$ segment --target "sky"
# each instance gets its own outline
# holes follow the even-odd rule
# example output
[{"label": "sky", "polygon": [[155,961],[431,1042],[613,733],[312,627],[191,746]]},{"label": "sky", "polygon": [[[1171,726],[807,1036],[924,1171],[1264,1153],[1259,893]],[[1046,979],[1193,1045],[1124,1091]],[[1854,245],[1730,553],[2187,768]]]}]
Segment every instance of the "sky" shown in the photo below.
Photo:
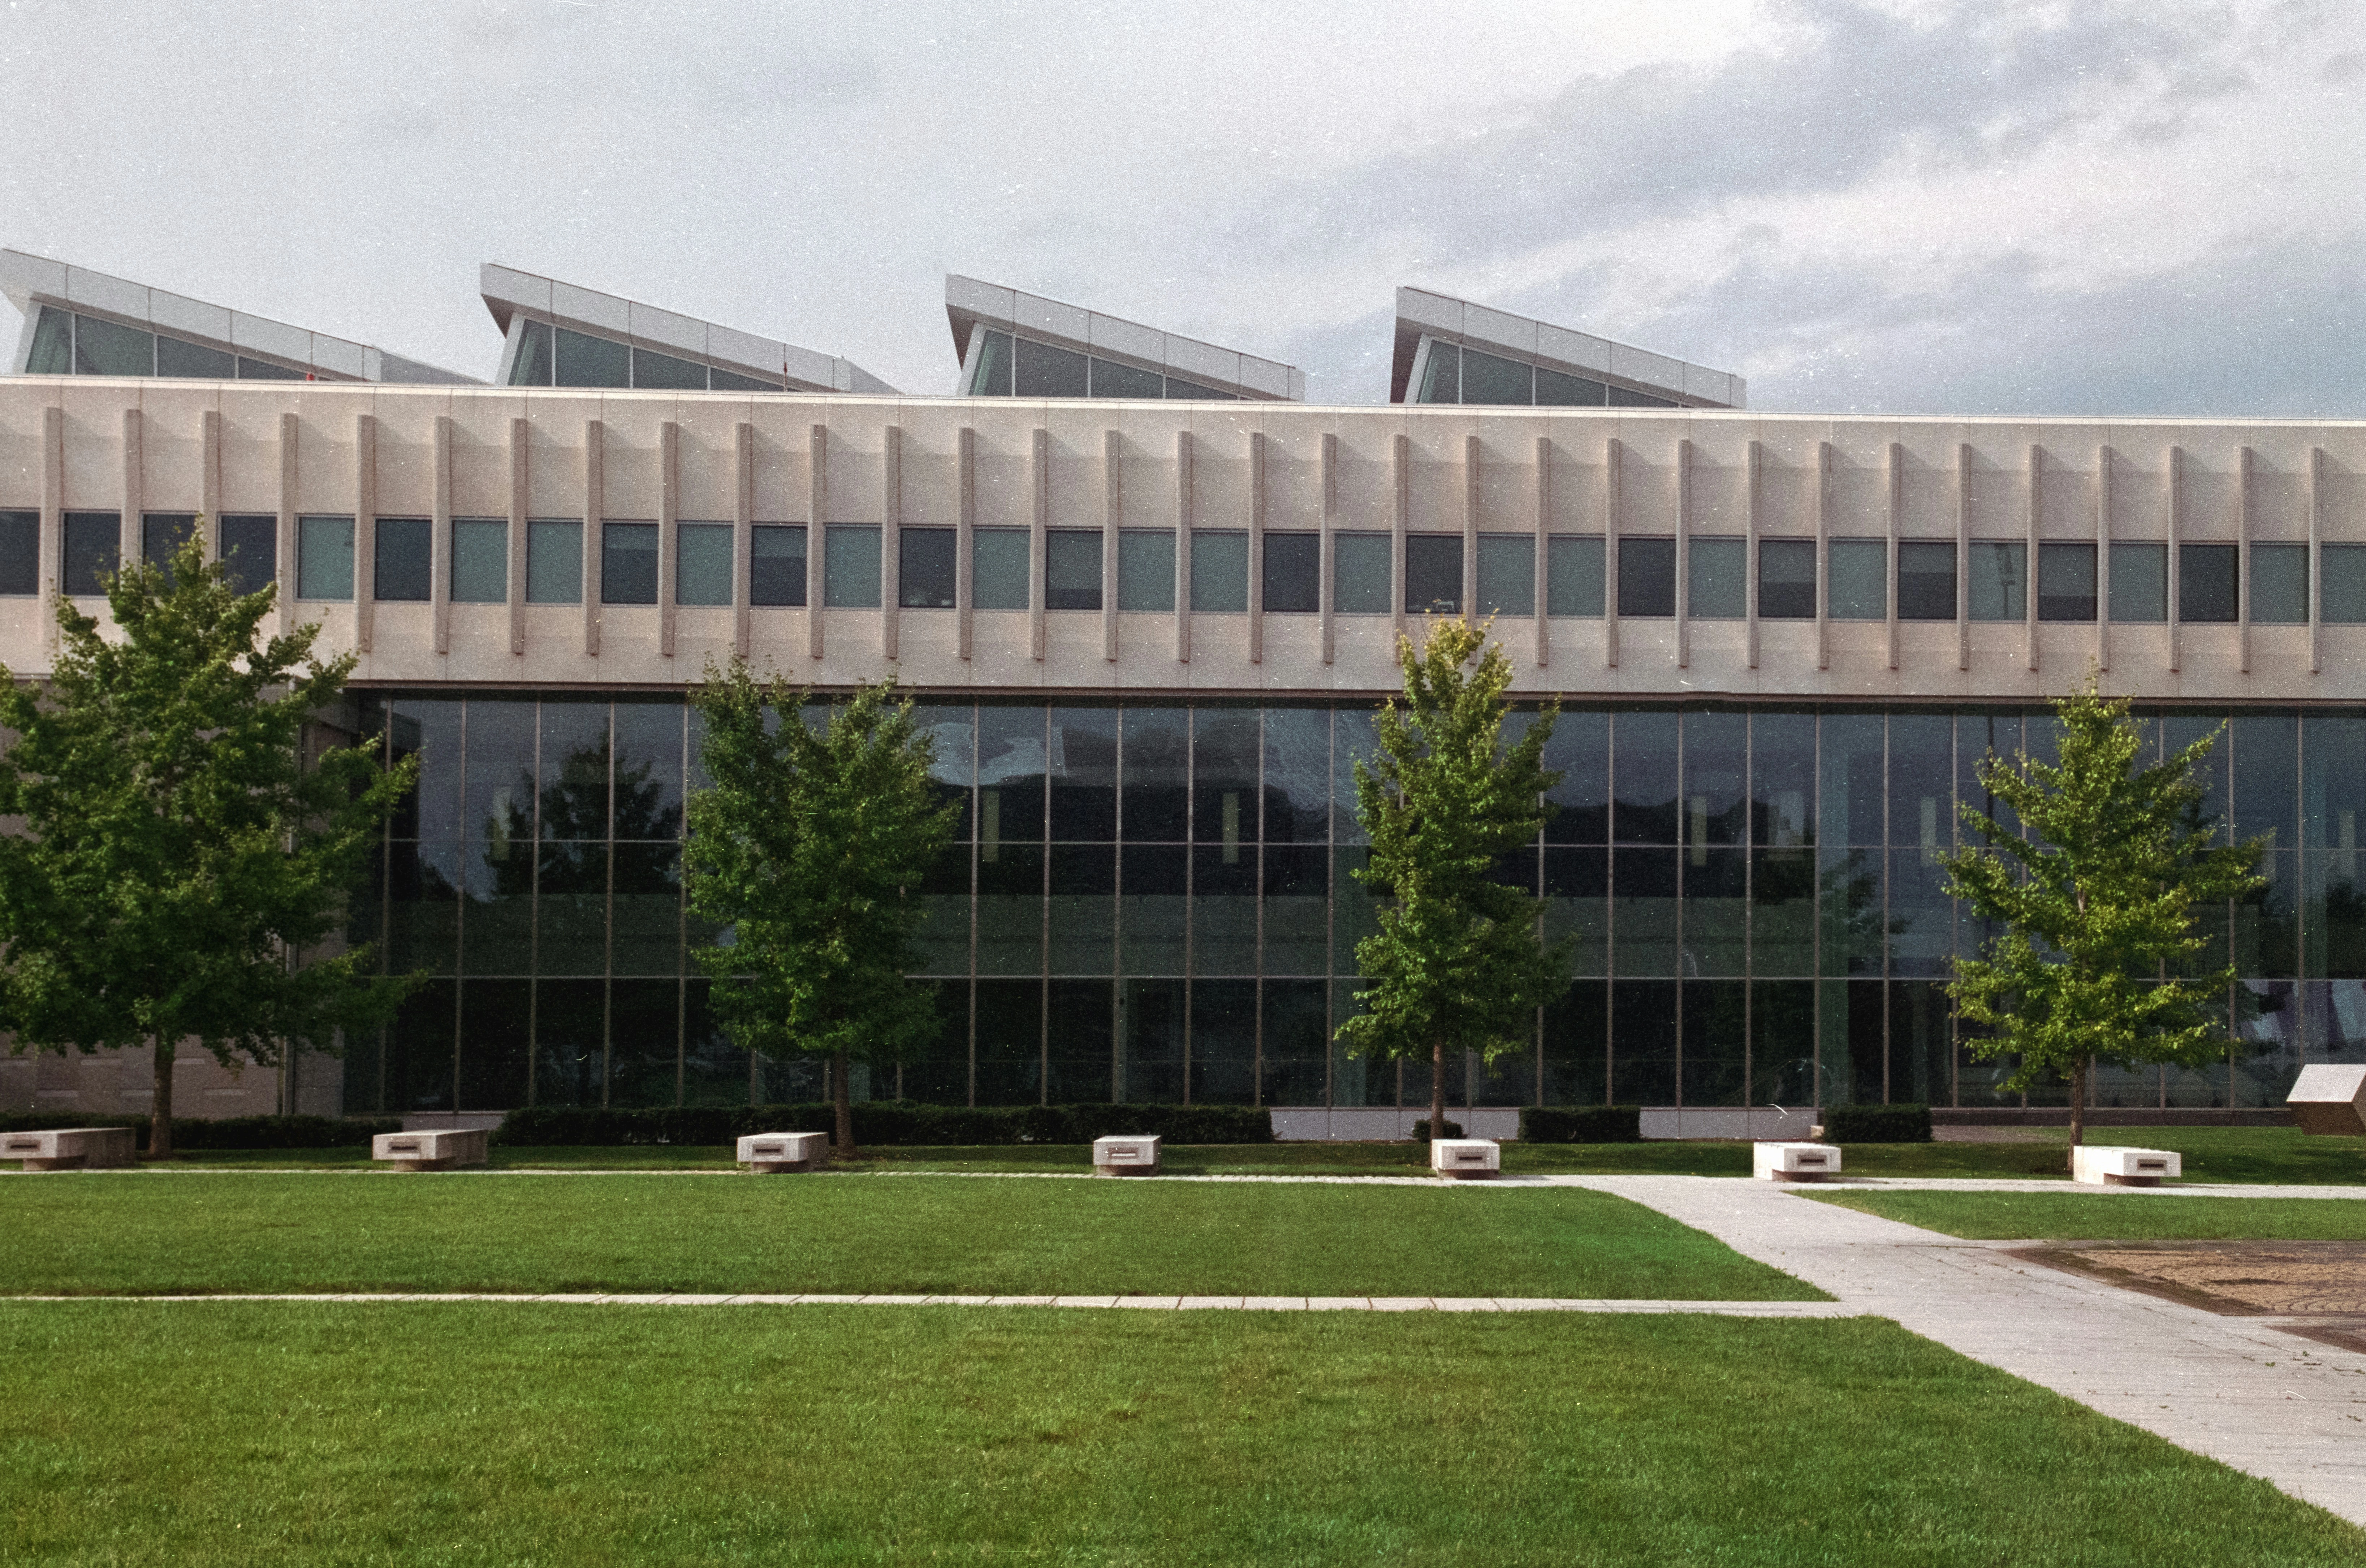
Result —
[{"label": "sky", "polygon": [[907,392],[949,393],[956,374],[942,276],[963,272],[1299,365],[1316,403],[1386,400],[1394,288],[1415,284],[1746,375],[1752,407],[1789,412],[2366,416],[2366,7],[2349,0],[2092,0],[2034,6],[1933,0],[1372,0],[824,4],[727,0],[406,0],[395,6],[0,0],[0,95],[11,130],[0,160],[0,243],[490,377],[501,344],[475,286],[489,259],[849,357]]}]

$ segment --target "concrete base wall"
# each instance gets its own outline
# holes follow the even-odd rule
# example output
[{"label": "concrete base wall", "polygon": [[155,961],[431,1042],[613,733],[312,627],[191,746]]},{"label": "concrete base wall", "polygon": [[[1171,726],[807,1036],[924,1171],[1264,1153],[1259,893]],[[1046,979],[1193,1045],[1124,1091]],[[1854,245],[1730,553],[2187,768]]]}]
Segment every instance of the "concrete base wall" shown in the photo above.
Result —
[{"label": "concrete base wall", "polygon": [[[141,1048],[65,1053],[25,1050],[0,1055],[0,1111],[93,1115],[149,1113],[153,1100],[152,1051]],[[176,1117],[211,1119],[275,1114],[286,1110],[303,1114],[339,1116],[343,1111],[342,1061],[308,1052],[297,1065],[294,1104],[283,1105],[286,1087],[280,1068],[247,1066],[238,1070],[223,1067],[199,1047],[181,1051],[175,1062],[174,1101]]]},{"label": "concrete base wall", "polygon": [[[2085,1124],[2090,1127],[2288,1126],[2296,1124],[2289,1108],[2156,1108],[2097,1107],[2086,1111]],[[2071,1114],[2067,1107],[1963,1109],[1932,1108],[1932,1116],[1934,1126],[2009,1126],[2068,1127]]]},{"label": "concrete base wall", "polygon": [[1821,1121],[1820,1112],[1809,1108],[1779,1109],[1763,1108],[1644,1108],[1640,1117],[1642,1136],[1647,1140],[1708,1139],[1765,1141],[1803,1141],[1810,1137],[1810,1130]]}]

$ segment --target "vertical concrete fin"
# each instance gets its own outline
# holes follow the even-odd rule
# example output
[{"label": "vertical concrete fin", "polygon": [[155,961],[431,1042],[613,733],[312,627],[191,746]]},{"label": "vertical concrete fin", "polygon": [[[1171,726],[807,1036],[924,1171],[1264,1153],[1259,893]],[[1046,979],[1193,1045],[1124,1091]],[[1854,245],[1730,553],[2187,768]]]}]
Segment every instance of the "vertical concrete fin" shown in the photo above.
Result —
[{"label": "vertical concrete fin", "polygon": [[892,664],[900,659],[900,540],[902,523],[902,426],[891,423],[883,428],[882,473],[882,517],[880,572],[880,606],[883,657]]},{"label": "vertical concrete fin", "polygon": [[1674,460],[1675,513],[1674,624],[1677,668],[1689,669],[1689,637],[1690,536],[1692,506],[1694,445],[1688,437],[1678,440]]},{"label": "vertical concrete fin", "polygon": [[2096,661],[2100,671],[2110,671],[2112,654],[2112,631],[2110,593],[2112,512],[2113,454],[2110,445],[2098,446],[2096,464],[2094,536],[2097,562],[2097,616]]},{"label": "vertical concrete fin", "polygon": [[1336,600],[1335,543],[1338,484],[1338,438],[1335,432],[1325,432],[1321,441],[1321,491],[1318,551],[1319,633],[1323,662],[1326,667],[1335,663]]},{"label": "vertical concrete fin", "polygon": [[1251,432],[1249,439],[1249,476],[1247,616],[1248,655],[1251,664],[1261,664],[1263,652],[1263,621],[1267,443],[1264,432]]},{"label": "vertical concrete fin", "polygon": [[1533,580],[1535,627],[1535,659],[1539,671],[1549,667],[1551,651],[1549,583],[1550,553],[1549,545],[1552,513],[1552,442],[1549,436],[1539,436],[1535,439],[1533,490],[1535,522]]},{"label": "vertical concrete fin", "polygon": [[1190,594],[1192,551],[1194,438],[1189,429],[1177,433],[1177,479],[1178,507],[1175,558],[1176,561],[1176,659],[1178,663],[1189,663],[1191,654],[1191,625]]},{"label": "vertical concrete fin", "polygon": [[1606,668],[1617,669],[1620,659],[1619,584],[1619,531],[1623,497],[1623,441],[1615,436],[1606,440],[1605,453],[1606,473],[1604,515],[1604,615]]},{"label": "vertical concrete fin", "polygon": [[595,658],[600,654],[602,627],[600,607],[603,595],[603,532],[604,526],[604,421],[597,418],[586,421],[582,457],[584,473],[581,589],[585,655]]},{"label": "vertical concrete fin", "polygon": [[353,579],[355,599],[357,650],[366,656],[373,652],[375,532],[377,504],[377,423],[373,413],[356,415],[354,450],[355,466]]},{"label": "vertical concrete fin", "polygon": [[1763,451],[1761,440],[1753,438],[1747,445],[1744,503],[1745,551],[1745,668],[1755,671],[1760,663],[1759,585],[1761,568],[1761,496],[1763,479]]},{"label": "vertical concrete fin", "polygon": [[506,600],[510,651],[514,658],[524,654],[526,576],[529,567],[528,546],[528,517],[531,497],[530,481],[531,421],[520,415],[508,421],[508,475]]},{"label": "vertical concrete fin", "polygon": [[825,618],[828,565],[828,429],[824,423],[809,425],[807,479],[808,517],[806,610],[808,658],[818,660],[825,656]]},{"label": "vertical concrete fin", "polygon": [[453,560],[452,484],[452,450],[455,435],[452,419],[447,415],[436,415],[432,427],[432,480],[430,574],[431,608],[434,649],[438,656],[449,655]]},{"label": "vertical concrete fin", "polygon": [[965,425],[959,430],[957,441],[957,496],[956,581],[957,655],[964,662],[972,658],[974,621],[973,581],[975,514],[975,430]]},{"label": "vertical concrete fin", "polygon": [[1101,566],[1102,649],[1104,661],[1114,662],[1119,659],[1119,625],[1118,621],[1119,564],[1123,515],[1121,437],[1119,430],[1106,429],[1103,437],[1104,508]]},{"label": "vertical concrete fin", "polygon": [[277,626],[283,635],[296,625],[296,604],[301,587],[299,528],[300,420],[294,412],[282,412],[277,423],[277,487],[275,556],[280,588],[276,603]]},{"label": "vertical concrete fin", "polygon": [[736,656],[744,660],[749,655],[752,621],[752,537],[755,484],[755,425],[743,420],[735,425],[734,542],[733,599],[734,612],[733,649]]},{"label": "vertical concrete fin", "polygon": [[1048,569],[1048,517],[1050,481],[1050,441],[1048,430],[1038,426],[1031,432],[1030,468],[1031,485],[1029,558],[1030,580],[1028,595],[1031,658],[1039,664],[1045,659]]}]

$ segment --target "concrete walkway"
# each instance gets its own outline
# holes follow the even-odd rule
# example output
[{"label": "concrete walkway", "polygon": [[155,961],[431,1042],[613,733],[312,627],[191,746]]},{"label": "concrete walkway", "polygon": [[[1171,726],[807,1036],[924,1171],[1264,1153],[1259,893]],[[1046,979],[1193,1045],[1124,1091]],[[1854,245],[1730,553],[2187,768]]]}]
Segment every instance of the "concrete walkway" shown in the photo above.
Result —
[{"label": "concrete walkway", "polygon": [[[1891,1318],[1910,1331],[2248,1473],[2360,1525],[2366,1525],[2366,1356],[2312,1343],[2259,1318],[2230,1317],[2113,1287],[2012,1258],[1992,1243],[1966,1242],[1808,1198],[1770,1183],[1707,1178],[1632,1176],[1574,1179],[1576,1184],[1632,1200],[1714,1236],[1743,1254],[1820,1287],[1852,1311]],[[2358,1195],[2354,1190],[2298,1188],[2280,1193]],[[1935,1181],[1912,1185],[1961,1189],[1974,1184]],[[2234,1192],[2266,1197],[2268,1190],[2242,1187]],[[2032,1184],[2038,1190],[2062,1190],[2062,1183]]]}]

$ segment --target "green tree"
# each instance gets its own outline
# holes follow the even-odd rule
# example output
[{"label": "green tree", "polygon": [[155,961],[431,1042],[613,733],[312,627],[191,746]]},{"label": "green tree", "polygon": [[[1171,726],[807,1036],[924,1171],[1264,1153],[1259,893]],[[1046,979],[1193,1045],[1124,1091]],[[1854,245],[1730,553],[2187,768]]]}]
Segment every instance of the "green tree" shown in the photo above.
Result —
[{"label": "green tree", "polygon": [[1544,817],[1543,795],[1559,778],[1540,763],[1559,710],[1549,706],[1517,740],[1506,745],[1503,733],[1512,668],[1501,648],[1466,620],[1440,619],[1431,625],[1423,646],[1398,639],[1405,690],[1381,706],[1376,720],[1378,752],[1373,763],[1355,762],[1359,819],[1371,841],[1369,866],[1355,873],[1379,898],[1378,931],[1357,944],[1362,1011],[1342,1023],[1336,1035],[1351,1053],[1386,1059],[1427,1056],[1432,1064],[1431,1136],[1443,1136],[1448,1052],[1477,1051],[1490,1061],[1504,1052],[1532,1048],[1536,1010],[1566,988],[1571,950],[1540,940],[1541,898],[1500,876],[1504,860],[1538,841]]},{"label": "green tree", "polygon": [[55,607],[62,645],[48,682],[21,682],[0,666],[0,725],[16,736],[0,760],[0,817],[21,818],[24,829],[0,837],[0,1010],[20,1050],[153,1046],[152,1157],[173,1152],[173,1063],[185,1043],[196,1042],[227,1067],[276,1065],[289,1047],[334,1050],[336,1031],[377,1028],[418,981],[375,975],[371,947],[321,951],[340,931],[344,906],[384,821],[416,778],[415,761],[386,769],[368,745],[303,754],[309,723],[337,702],[355,658],[315,659],[316,625],[263,638],[276,587],[241,597],[194,536],[163,567],[137,563],[104,580],[116,636],[62,597]]},{"label": "green tree", "polygon": [[932,738],[915,724],[910,700],[898,698],[892,677],[832,703],[821,728],[802,722],[806,694],[756,680],[737,658],[727,669],[709,668],[695,702],[706,723],[701,758],[711,784],[690,795],[685,869],[692,907],[727,928],[728,943],[700,950],[697,958],[714,980],[713,1007],[738,1045],[768,1055],[793,1049],[831,1057],[838,1156],[855,1155],[848,1066],[852,1059],[888,1060],[927,1035],[935,1025],[933,993],[909,983],[922,881],[949,841],[959,807],[943,803],[930,782]]},{"label": "green tree", "polygon": [[1949,892],[2000,929],[1973,959],[1957,959],[1949,990],[1960,1015],[1994,1032],[1970,1043],[1976,1055],[2018,1059],[2001,1087],[2022,1091],[2056,1072],[2069,1077],[2073,1146],[2082,1142],[2089,1077],[2095,1063],[2203,1065],[2223,1053],[2233,967],[2186,974],[2207,941],[2197,929],[2196,906],[2235,899],[2264,886],[2255,871],[2265,840],[2213,844],[2219,825],[2201,812],[2206,789],[2194,776],[2217,738],[2205,736],[2158,764],[2141,765],[2146,730],[2128,719],[2128,699],[2102,697],[2092,671],[2084,687],[2057,700],[2058,761],[1989,756],[1978,765],[1980,784],[2018,817],[2026,838],[1964,802],[1958,812],[1978,840],[1943,858]]}]

